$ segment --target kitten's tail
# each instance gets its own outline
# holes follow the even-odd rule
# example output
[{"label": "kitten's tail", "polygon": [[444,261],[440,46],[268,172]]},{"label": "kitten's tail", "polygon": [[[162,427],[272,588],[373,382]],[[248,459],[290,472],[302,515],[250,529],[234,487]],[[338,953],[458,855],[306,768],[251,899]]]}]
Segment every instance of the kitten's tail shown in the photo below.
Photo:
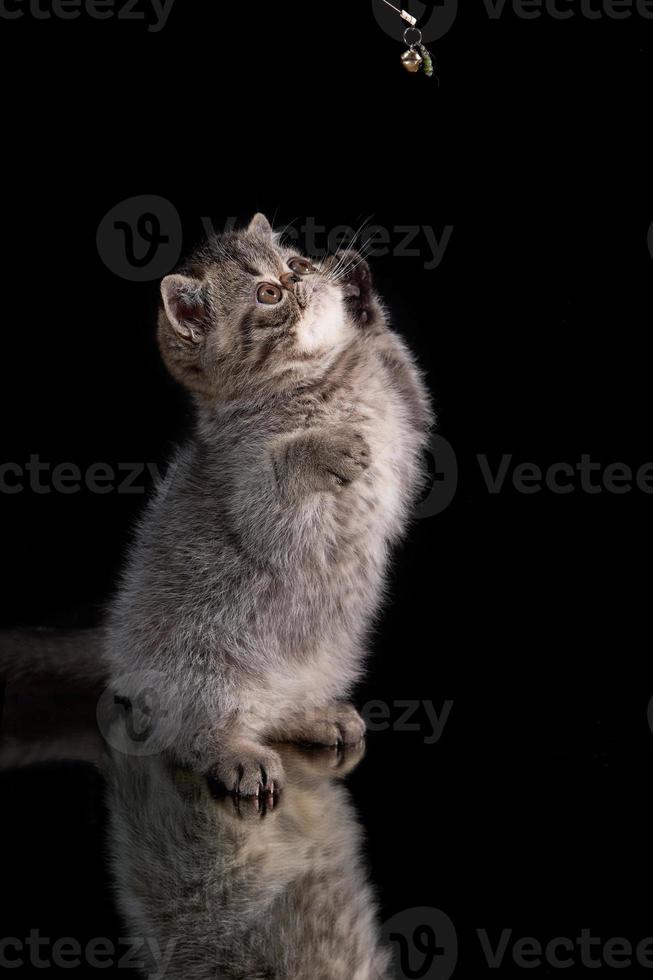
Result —
[{"label": "kitten's tail", "polygon": [[67,681],[75,685],[94,687],[107,681],[108,669],[103,653],[103,638],[101,629],[70,630],[66,631],[43,628],[0,631],[0,674],[10,681],[19,683],[26,680],[45,678]]},{"label": "kitten's tail", "polygon": [[0,631],[0,771],[56,760],[80,760],[99,765],[105,748],[96,720],[96,705],[109,673],[103,653],[103,639],[101,630],[64,631],[48,629]]}]

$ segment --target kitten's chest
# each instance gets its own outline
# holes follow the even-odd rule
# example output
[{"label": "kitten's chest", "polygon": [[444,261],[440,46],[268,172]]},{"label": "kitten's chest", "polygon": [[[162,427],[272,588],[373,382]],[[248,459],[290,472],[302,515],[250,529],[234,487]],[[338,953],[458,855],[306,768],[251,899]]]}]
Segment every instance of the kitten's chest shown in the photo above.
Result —
[{"label": "kitten's chest", "polygon": [[330,393],[325,391],[318,394],[299,396],[284,412],[280,412],[272,421],[274,429],[280,434],[314,429],[337,428],[346,424],[359,424],[363,422],[365,414],[350,392]]}]

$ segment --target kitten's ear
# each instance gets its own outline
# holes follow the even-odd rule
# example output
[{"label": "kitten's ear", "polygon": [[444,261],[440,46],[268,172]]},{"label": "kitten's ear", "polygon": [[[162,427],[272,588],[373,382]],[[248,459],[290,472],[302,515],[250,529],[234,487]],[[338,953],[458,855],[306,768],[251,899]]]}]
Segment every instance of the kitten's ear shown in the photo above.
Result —
[{"label": "kitten's ear", "polygon": [[208,323],[208,315],[201,280],[177,274],[171,274],[162,279],[161,292],[166,315],[177,337],[186,344],[197,345],[203,341]]},{"label": "kitten's ear", "polygon": [[248,227],[248,232],[263,238],[267,237],[270,238],[273,236],[273,228],[265,215],[259,212],[252,218]]}]

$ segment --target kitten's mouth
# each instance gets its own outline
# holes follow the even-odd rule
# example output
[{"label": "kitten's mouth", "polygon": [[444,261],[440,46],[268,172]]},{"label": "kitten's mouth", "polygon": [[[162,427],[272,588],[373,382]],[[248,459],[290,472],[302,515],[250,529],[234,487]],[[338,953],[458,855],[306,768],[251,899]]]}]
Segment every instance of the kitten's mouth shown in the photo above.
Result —
[{"label": "kitten's mouth", "polygon": [[316,276],[312,276],[304,279],[295,284],[294,294],[301,309],[305,309],[310,301],[314,296],[318,295],[323,291],[325,284]]}]

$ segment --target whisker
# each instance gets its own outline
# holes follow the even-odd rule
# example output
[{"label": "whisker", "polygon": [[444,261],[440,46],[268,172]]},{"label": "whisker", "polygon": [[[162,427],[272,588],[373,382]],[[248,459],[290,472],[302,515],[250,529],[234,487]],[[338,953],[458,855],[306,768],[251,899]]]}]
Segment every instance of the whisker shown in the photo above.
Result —
[{"label": "whisker", "polygon": [[355,242],[374,215],[370,215],[364,219],[354,232],[348,246],[342,250],[342,254],[331,273],[332,281],[337,282],[347,274],[346,264],[350,259],[349,252],[353,249]]},{"label": "whisker", "polygon": [[291,226],[297,221],[299,216],[297,216],[292,219],[279,231],[274,233],[278,236],[279,243],[283,241],[283,237]]},{"label": "whisker", "polygon": [[351,275],[360,264],[365,261],[371,250],[369,246],[366,252],[358,252],[356,256],[356,261],[354,261],[354,256],[352,256],[349,264],[344,266],[334,280],[335,281],[340,281],[344,278]]}]

